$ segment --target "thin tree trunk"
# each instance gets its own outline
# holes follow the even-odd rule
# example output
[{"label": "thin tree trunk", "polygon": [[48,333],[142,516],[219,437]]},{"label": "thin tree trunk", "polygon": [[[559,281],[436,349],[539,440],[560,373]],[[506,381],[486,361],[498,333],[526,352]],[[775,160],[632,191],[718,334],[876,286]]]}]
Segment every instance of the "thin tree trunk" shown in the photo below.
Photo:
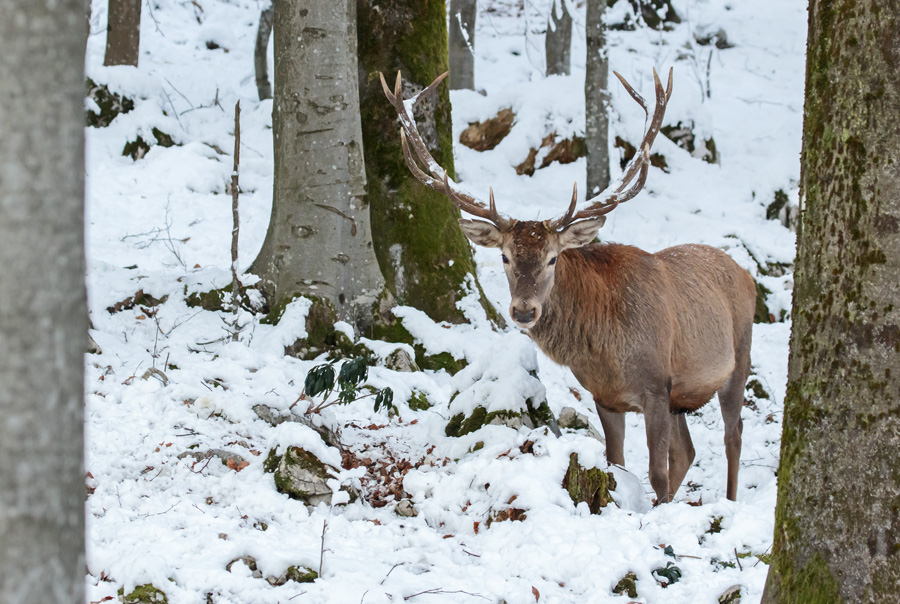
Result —
[{"label": "thin tree trunk", "polygon": [[900,110],[900,80],[895,76],[900,65],[900,2],[874,0],[810,1],[801,185],[802,212],[799,225],[789,372],[779,470],[773,553],[763,603],[809,602],[894,602],[900,590],[900,477],[897,455],[900,445],[900,311],[897,285],[900,281],[900,137],[895,122]]},{"label": "thin tree trunk", "polygon": [[608,186],[610,178],[608,139],[609,120],[608,113],[609,102],[608,81],[608,57],[605,38],[605,26],[603,22],[603,15],[606,9],[606,0],[588,0],[586,14],[586,39],[587,45],[585,91],[585,112],[586,122],[585,141],[587,149],[587,197],[603,191]]},{"label": "thin tree trunk", "polygon": [[[362,118],[375,248],[388,286],[398,303],[413,306],[426,312],[432,319],[463,323],[465,317],[456,304],[474,283],[489,318],[503,322],[480,292],[470,246],[458,225],[459,211],[446,197],[421,185],[410,173],[403,159],[396,113],[384,96],[378,76],[380,70],[392,81],[398,69],[402,71],[404,83],[403,94],[406,98],[431,83],[435,77],[447,70],[448,60],[446,5],[440,0],[358,0],[359,75]],[[434,157],[453,177],[454,170],[449,91],[443,84],[432,97],[419,103],[416,113],[420,131]]]},{"label": "thin tree trunk", "polygon": [[548,20],[545,47],[547,75],[570,75],[570,64],[572,29],[572,18],[566,6],[565,0],[553,0]]},{"label": "thin tree trunk", "polygon": [[84,570],[83,357],[88,342],[84,267],[84,162],[83,139],[84,113],[84,4],[79,0],[19,0],[5,3],[0,26],[0,87],[5,93],[0,113],[0,253],[0,460],[0,601],[21,604],[71,603],[84,601]]},{"label": "thin tree trunk", "polygon": [[139,59],[140,35],[140,21],[142,0],[109,0],[108,13],[107,40],[104,65],[128,65],[137,66]]},{"label": "thin tree trunk", "polygon": [[372,244],[357,88],[356,0],[321,0],[299,3],[288,0],[274,1],[275,87],[273,118],[275,160],[273,209],[266,239],[252,270],[262,278],[262,288],[271,307],[281,305],[299,294],[327,301],[341,318],[363,328],[372,321],[372,309],[384,288]]},{"label": "thin tree trunk", "polygon": [[273,25],[274,7],[271,3],[269,6],[261,11],[254,53],[254,63],[259,100],[263,100],[272,98],[272,90],[268,75],[268,65],[267,58],[269,41]]},{"label": "thin tree trunk", "polygon": [[450,84],[451,89],[465,89],[474,90],[474,60],[475,40],[476,0],[450,0],[449,46]]}]

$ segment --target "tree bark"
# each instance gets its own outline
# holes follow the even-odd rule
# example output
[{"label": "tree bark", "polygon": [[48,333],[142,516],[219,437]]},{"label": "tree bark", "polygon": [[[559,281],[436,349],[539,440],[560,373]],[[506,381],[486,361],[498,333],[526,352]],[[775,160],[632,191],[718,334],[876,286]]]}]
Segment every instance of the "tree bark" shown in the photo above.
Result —
[{"label": "tree bark", "polygon": [[254,57],[254,62],[256,81],[259,99],[263,100],[272,98],[272,90],[268,75],[267,51],[270,37],[273,25],[274,7],[271,3],[269,6],[261,11],[255,46]]},{"label": "tree bark", "polygon": [[900,275],[900,136],[895,121],[900,109],[900,26],[898,1],[860,0],[810,1],[801,186],[802,209],[798,237],[788,389],[785,404],[773,554],[763,602],[894,602],[900,589],[900,471],[897,463],[900,435],[900,311],[897,292]]},{"label": "tree bark", "polygon": [[546,63],[546,75],[570,75],[570,63],[572,28],[572,18],[566,6],[565,0],[554,0],[551,5],[548,21],[545,45]]},{"label": "tree bark", "polygon": [[[378,76],[380,70],[392,82],[398,69],[403,71],[403,96],[407,98],[431,83],[435,77],[447,70],[448,58],[447,28],[445,3],[437,0],[357,0],[358,18],[360,100],[372,220],[375,247],[386,282],[398,303],[419,308],[438,321],[464,322],[466,318],[456,304],[473,283],[480,293],[471,249],[458,225],[459,211],[446,197],[422,185],[412,176],[404,162],[399,135],[399,125],[393,108],[384,96]],[[435,159],[454,176],[450,102],[447,86],[439,86],[432,97],[419,103],[416,113],[420,131]],[[481,294],[482,305],[493,320],[503,322]]]},{"label": "tree bark", "polygon": [[140,21],[142,0],[109,0],[108,12],[107,38],[104,65],[126,65],[137,66],[139,59],[140,35]]},{"label": "tree bark", "polygon": [[450,0],[449,46],[450,84],[451,89],[465,89],[474,90],[474,60],[475,38],[476,0]]},{"label": "tree bark", "polygon": [[274,1],[275,91],[273,114],[275,164],[273,209],[266,239],[252,270],[262,278],[262,288],[271,307],[281,305],[300,295],[327,300],[340,318],[363,328],[372,321],[372,310],[384,287],[372,245],[369,209],[365,193],[366,182],[357,85],[356,0],[320,0],[300,4],[287,0]]},{"label": "tree bark", "polygon": [[0,601],[27,604],[67,603],[84,601],[84,572],[83,357],[88,342],[84,268],[84,88],[83,53],[85,45],[84,4],[79,0],[20,0],[5,3],[0,26],[0,87],[5,93],[0,108],[0,246],[0,459]]},{"label": "tree bark", "polygon": [[603,15],[606,9],[606,0],[588,0],[586,12],[586,40],[587,46],[585,88],[585,141],[587,149],[587,197],[599,193],[608,186],[610,179],[608,137],[609,122],[608,111],[610,96],[608,90],[608,57],[605,39],[605,26],[603,22]]}]

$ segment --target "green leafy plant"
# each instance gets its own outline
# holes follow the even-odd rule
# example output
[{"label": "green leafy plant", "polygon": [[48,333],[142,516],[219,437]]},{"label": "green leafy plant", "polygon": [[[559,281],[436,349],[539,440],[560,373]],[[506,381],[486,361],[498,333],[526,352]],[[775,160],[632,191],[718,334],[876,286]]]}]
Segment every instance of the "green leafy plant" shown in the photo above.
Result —
[{"label": "green leafy plant", "polygon": [[668,561],[665,568],[660,567],[653,570],[652,575],[659,580],[664,577],[665,582],[659,581],[665,586],[679,581],[682,576],[682,572],[680,568],[676,566],[671,562]]},{"label": "green leafy plant", "polygon": [[[316,405],[311,405],[307,413],[317,413],[334,404],[347,404],[368,397],[375,396],[374,410],[377,411],[382,408],[388,409],[392,406],[393,398],[393,392],[389,387],[381,390],[376,390],[363,394],[359,393],[368,376],[368,368],[371,363],[371,359],[367,357],[360,357],[343,362],[336,373],[337,360],[315,367],[308,373],[304,383],[304,391],[301,397],[313,398],[322,395],[322,401]],[[336,397],[332,397],[337,389]]]}]

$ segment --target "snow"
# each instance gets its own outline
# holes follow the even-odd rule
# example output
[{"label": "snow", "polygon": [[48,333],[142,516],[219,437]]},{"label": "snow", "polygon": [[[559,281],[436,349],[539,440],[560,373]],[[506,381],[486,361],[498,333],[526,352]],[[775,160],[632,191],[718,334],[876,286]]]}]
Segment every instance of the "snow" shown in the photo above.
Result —
[{"label": "snow", "polygon": [[[753,375],[772,395],[742,410],[744,429],[737,502],[726,501],[722,419],[715,400],[687,418],[698,455],[673,503],[653,508],[642,417],[627,414],[626,468],[614,468],[616,502],[597,516],[574,504],[560,485],[573,452],[583,466],[605,468],[604,444],[580,432],[488,426],[457,439],[444,436],[451,415],[482,405],[519,410],[524,399],[546,397],[553,413],[570,406],[599,426],[591,398],[567,369],[554,364],[514,327],[493,331],[473,292],[458,302],[470,325],[436,324],[416,308],[399,308],[394,312],[428,354],[445,352],[469,365],[454,377],[443,371],[402,373],[379,366],[370,369],[368,385],[394,390],[397,413],[374,412],[371,398],[327,408],[315,421],[339,430],[344,453],[370,462],[405,491],[419,515],[398,517],[392,499],[347,503],[344,492],[312,509],[279,493],[262,466],[269,449],[302,445],[335,469],[331,485],[356,484],[370,497],[375,486],[363,466],[342,469],[342,452],[325,444],[314,429],[300,423],[267,424],[252,409],[260,404],[288,414],[315,362],[286,357],[283,348],[304,335],[309,300],[295,300],[274,327],[242,312],[238,341],[231,341],[232,315],[190,308],[185,296],[230,284],[231,197],[225,192],[233,166],[233,104],[242,101],[239,269],[249,268],[265,238],[272,198],[272,101],[257,101],[252,56],[261,3],[249,0],[153,1],[143,13],[140,68],[103,67],[107,2],[94,1],[86,63],[89,77],[135,99],[135,109],[104,128],[87,128],[88,286],[93,338],[103,352],[86,356],[88,603],[149,582],[167,593],[170,604],[312,602],[477,602],[542,603],[625,602],[610,591],[629,570],[637,573],[638,602],[711,603],[731,585],[743,585],[746,603],[760,600],[768,566],[756,558],[771,548],[782,410],[786,381],[792,275],[760,276],[760,267],[794,260],[794,234],[764,214],[779,189],[796,205],[802,118],[806,12],[803,0],[676,0],[683,22],[666,31],[609,31],[610,63],[644,96],[652,95],[652,66],[662,73],[675,66],[674,90],[665,123],[693,122],[698,137],[714,137],[721,163],[708,165],[659,135],[653,149],[668,160],[668,172],[652,167],[644,193],[611,212],[600,237],[655,251],[680,243],[703,243],[722,248],[773,292],[767,300],[774,315],[787,321],[753,326]],[[513,169],[550,132],[561,138],[583,133],[584,5],[568,2],[574,21],[572,75],[544,78],[524,8],[514,0],[479,2],[475,67],[477,91],[452,91],[454,140],[467,125],[510,107],[518,114],[511,134],[489,153],[456,147],[459,185],[484,199],[492,185],[500,212],[521,219],[547,219],[564,213],[574,182],[585,199],[585,161],[551,165],[528,178]],[[611,152],[614,179],[620,172],[615,137],[639,141],[645,114],[611,76]],[[506,317],[509,293],[498,250],[475,249],[478,277],[489,300]],[[122,155],[122,147],[139,136],[152,143],[154,127],[173,137],[176,147],[155,146],[138,162]],[[315,583],[272,586],[264,580],[294,565],[320,570]],[[722,29],[734,47],[722,50],[698,44],[693,34]],[[140,291],[166,302],[112,312],[107,309]],[[671,561],[682,569],[682,580],[664,588],[651,574]],[[250,462],[239,473],[216,457],[199,460],[189,454],[215,450]],[[382,360],[409,345],[361,340]],[[525,520],[487,522],[509,508],[523,509]],[[254,578],[246,565],[229,561],[253,555],[264,578]],[[427,397],[431,408],[413,411],[407,402],[414,395]],[[549,0],[526,3],[546,20]],[[608,19],[621,18],[629,3],[618,2]]]}]

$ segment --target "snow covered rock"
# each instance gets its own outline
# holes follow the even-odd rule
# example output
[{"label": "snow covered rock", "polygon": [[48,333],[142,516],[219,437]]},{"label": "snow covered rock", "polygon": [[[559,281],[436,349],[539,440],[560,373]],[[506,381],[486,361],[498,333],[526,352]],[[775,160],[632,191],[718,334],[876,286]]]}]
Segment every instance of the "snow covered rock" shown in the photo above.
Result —
[{"label": "snow covered rock", "polygon": [[[331,503],[333,491],[328,482],[338,473],[337,469],[324,463],[314,455],[301,447],[292,446],[286,448],[284,454],[279,455],[276,449],[270,450],[264,466],[266,471],[274,474],[275,486],[278,491],[312,506],[322,503]],[[357,494],[352,492],[345,486],[340,490],[347,490],[354,500]]]},{"label": "snow covered rock", "polygon": [[557,423],[546,401],[546,391],[537,376],[537,359],[534,347],[530,339],[522,333],[509,333],[500,338],[474,362],[452,378],[451,385],[457,393],[450,402],[451,419],[444,432],[449,436],[461,436],[479,429],[485,425],[502,425],[517,429],[523,426],[532,429],[545,424],[558,434]]}]

